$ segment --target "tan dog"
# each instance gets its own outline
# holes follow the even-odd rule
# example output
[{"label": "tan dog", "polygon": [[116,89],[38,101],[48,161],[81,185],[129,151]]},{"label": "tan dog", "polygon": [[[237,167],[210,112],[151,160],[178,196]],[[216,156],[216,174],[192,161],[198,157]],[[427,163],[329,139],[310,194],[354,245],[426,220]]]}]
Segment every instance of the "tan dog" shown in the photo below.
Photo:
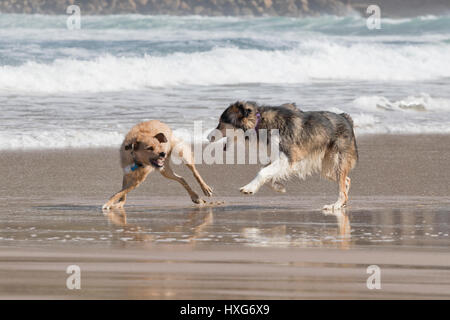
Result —
[{"label": "tan dog", "polygon": [[164,177],[177,181],[186,189],[193,202],[197,204],[201,204],[206,203],[191,188],[183,178],[172,171],[167,158],[171,156],[172,152],[176,149],[177,154],[191,171],[201,187],[206,196],[212,196],[212,190],[204,181],[196,169],[194,163],[194,159],[191,151],[189,147],[181,141],[173,136],[170,128],[165,124],[157,120],[148,121],[140,123],[133,127],[126,136],[120,148],[121,164],[124,172],[122,190],[111,197],[108,202],[103,205],[103,209],[109,209],[113,207],[120,208],[126,203],[126,194],[139,186],[154,169],[159,170]]}]

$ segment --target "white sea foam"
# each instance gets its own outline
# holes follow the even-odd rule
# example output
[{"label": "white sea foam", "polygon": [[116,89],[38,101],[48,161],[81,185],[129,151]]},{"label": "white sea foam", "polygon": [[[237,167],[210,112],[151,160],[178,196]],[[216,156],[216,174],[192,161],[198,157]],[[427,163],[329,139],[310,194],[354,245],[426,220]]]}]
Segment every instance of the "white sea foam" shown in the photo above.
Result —
[{"label": "white sea foam", "polygon": [[[22,150],[45,149],[79,148],[114,147],[119,147],[122,142],[126,132],[108,132],[100,130],[81,130],[59,130],[8,132],[0,132],[0,150]],[[188,143],[199,142],[207,142],[207,135],[214,128],[204,129],[203,133],[194,139],[194,135],[191,129],[174,129],[174,135]]]},{"label": "white sea foam", "polygon": [[279,51],[266,51],[250,49],[226,48],[218,48],[204,52],[170,54],[166,56],[120,57],[106,55],[92,60],[83,60],[61,59],[48,64],[32,62],[28,62],[19,66],[0,66],[0,90],[19,92],[40,92],[47,93],[70,92],[98,92],[128,90],[140,90],[150,87],[161,87],[185,85],[214,85],[256,83],[302,83],[318,80],[366,80],[371,81],[394,80],[414,81],[444,78],[450,76],[450,45],[429,45],[418,48],[414,46],[391,47],[379,44],[356,44],[347,46],[329,42],[310,41],[293,50]]},{"label": "white sea foam", "polygon": [[8,132],[0,132],[0,150],[47,149],[74,148],[105,147],[118,147],[123,139],[124,135],[118,132],[110,132],[90,130],[48,130],[44,131]]},{"label": "white sea foam", "polygon": [[127,15],[101,16],[83,16],[82,29],[72,32],[68,31],[65,23],[68,16],[20,15],[1,14],[0,19],[0,107],[2,114],[0,125],[0,149],[32,149],[78,147],[118,147],[128,129],[136,122],[151,118],[161,119],[173,128],[176,135],[188,141],[193,141],[192,125],[195,120],[204,120],[204,131],[199,138],[204,141],[206,129],[215,126],[221,111],[234,100],[246,99],[274,105],[294,100],[304,110],[325,110],[350,113],[354,120],[356,134],[377,133],[450,133],[450,96],[446,89],[450,81],[450,41],[449,36],[450,16],[431,16],[402,19],[383,19],[381,31],[367,30],[365,17],[340,17],[326,16],[296,19],[284,17],[241,18],[237,17],[182,17]]},{"label": "white sea foam", "polygon": [[363,96],[358,98],[353,101],[353,106],[364,111],[394,111],[417,112],[422,112],[445,111],[450,112],[450,99],[438,98],[433,98],[428,94],[422,93],[417,96],[409,96],[403,99],[392,101],[383,96]]},{"label": "white sea foam", "polygon": [[[98,130],[56,130],[54,131],[28,131],[13,133],[0,132],[0,150],[23,150],[46,149],[79,148],[119,147],[124,137],[124,132],[109,132]],[[417,121],[404,121],[400,118],[395,121],[389,121],[377,114],[356,113],[356,112],[351,114],[354,121],[356,135],[367,134],[387,134],[385,133],[417,134],[450,133],[450,122],[434,121],[421,122]],[[190,129],[176,129],[173,134],[189,143],[201,141],[205,143],[207,142],[206,136],[210,130],[205,129],[201,136],[194,138],[194,132]]]},{"label": "white sea foam", "polygon": [[[450,133],[450,99],[432,97],[428,94],[424,94],[397,99],[389,99],[383,96],[362,96],[355,99],[349,104],[337,107],[329,106],[326,110],[337,113],[348,112],[354,120],[356,135],[382,133],[420,134],[443,133]],[[0,131],[0,150],[22,150],[45,149],[78,148],[119,147],[127,130],[133,125],[114,125],[114,118],[93,122],[90,126],[86,122],[86,127],[63,129],[53,126],[39,128],[38,124],[30,126],[23,130],[19,130],[15,127],[20,125],[18,121],[16,125]],[[194,137],[194,122],[188,121],[180,121],[174,128],[174,135],[189,143],[201,141],[207,142],[206,136],[213,128],[216,122],[203,123],[202,131],[198,137]],[[109,125],[105,125],[104,121],[108,121]]]}]

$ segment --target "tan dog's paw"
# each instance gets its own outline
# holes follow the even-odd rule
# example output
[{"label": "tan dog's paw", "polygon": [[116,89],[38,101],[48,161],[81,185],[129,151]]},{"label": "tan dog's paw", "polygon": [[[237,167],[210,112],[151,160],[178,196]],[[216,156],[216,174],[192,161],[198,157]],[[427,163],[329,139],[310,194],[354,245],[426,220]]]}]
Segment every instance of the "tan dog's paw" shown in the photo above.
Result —
[{"label": "tan dog's paw", "polygon": [[102,210],[106,210],[106,211],[114,209],[119,209],[123,208],[123,207],[125,203],[123,200],[122,202],[112,203],[113,202],[108,202],[106,203],[102,206]]},{"label": "tan dog's paw", "polygon": [[200,198],[195,198],[197,199],[192,199],[192,200],[195,204],[202,205],[206,204],[206,201]]},{"label": "tan dog's paw", "polygon": [[203,185],[205,186],[201,186],[201,187],[203,191],[206,196],[211,197],[213,193],[213,189],[207,185]]},{"label": "tan dog's paw", "polygon": [[109,210],[113,207],[112,206],[109,202],[107,203],[106,203],[102,206],[102,210]]},{"label": "tan dog's paw", "polygon": [[210,201],[212,202],[208,202],[204,205],[207,206],[208,206],[212,207],[224,205],[226,203],[223,201]]},{"label": "tan dog's paw", "polygon": [[225,202],[223,201],[214,201],[210,202],[200,199],[201,201],[200,203],[196,203],[198,204],[194,207],[215,207],[220,206],[225,204]]}]

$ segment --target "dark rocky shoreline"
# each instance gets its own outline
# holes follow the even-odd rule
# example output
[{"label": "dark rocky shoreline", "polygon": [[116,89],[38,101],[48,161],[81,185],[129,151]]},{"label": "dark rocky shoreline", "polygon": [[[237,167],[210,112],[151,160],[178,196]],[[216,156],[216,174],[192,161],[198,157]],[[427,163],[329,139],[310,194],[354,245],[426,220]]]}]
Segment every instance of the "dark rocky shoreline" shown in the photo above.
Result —
[{"label": "dark rocky shoreline", "polygon": [[356,12],[365,15],[365,11],[368,5],[375,3],[381,7],[383,16],[410,16],[450,12],[450,2],[446,0],[378,0],[374,1],[358,0],[1,0],[0,5],[0,13],[50,14],[65,14],[68,6],[72,4],[80,5],[82,14],[94,15],[101,14],[125,14],[132,13],[162,15],[193,15],[216,16],[290,16],[294,17],[313,16],[328,14],[341,16]]},{"label": "dark rocky shoreline", "polygon": [[350,7],[338,0],[75,0],[8,0],[0,2],[0,11],[6,13],[32,13],[55,14],[64,14],[68,5],[72,4],[76,4],[80,6],[82,13],[87,14],[124,14],[129,13],[152,14],[183,15],[232,16],[260,16],[265,15],[276,16],[280,15],[294,16],[313,15],[321,12],[331,14],[342,15],[349,12]]}]

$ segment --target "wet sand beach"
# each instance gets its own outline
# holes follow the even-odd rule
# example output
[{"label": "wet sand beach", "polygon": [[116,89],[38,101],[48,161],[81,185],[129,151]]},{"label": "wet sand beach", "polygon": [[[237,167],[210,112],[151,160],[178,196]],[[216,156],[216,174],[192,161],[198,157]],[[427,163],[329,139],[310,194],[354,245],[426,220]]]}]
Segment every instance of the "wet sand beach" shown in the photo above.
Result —
[{"label": "wet sand beach", "polygon": [[[219,206],[195,208],[182,187],[175,182],[166,180],[157,172],[151,174],[145,183],[130,194],[125,209],[102,213],[101,206],[121,185],[118,151],[114,149],[78,149],[23,151],[2,151],[0,155],[0,172],[2,179],[0,201],[0,299],[261,299],[360,299],[450,298],[450,170],[450,135],[368,135],[358,137],[360,162],[351,175],[350,206],[341,212],[325,214],[320,210],[323,205],[335,202],[337,195],[336,185],[316,176],[303,181],[293,180],[287,184],[287,194],[277,194],[265,185],[255,196],[242,196],[238,189],[253,178],[259,167],[254,165],[198,165],[201,175],[214,189],[215,195],[211,200],[225,202]],[[74,264],[81,267],[81,290],[66,289],[66,267]],[[370,290],[366,287],[367,269],[371,265],[378,265],[381,271],[381,290]],[[201,191],[191,174],[183,167],[174,166],[174,171],[184,176],[197,192]]]}]

